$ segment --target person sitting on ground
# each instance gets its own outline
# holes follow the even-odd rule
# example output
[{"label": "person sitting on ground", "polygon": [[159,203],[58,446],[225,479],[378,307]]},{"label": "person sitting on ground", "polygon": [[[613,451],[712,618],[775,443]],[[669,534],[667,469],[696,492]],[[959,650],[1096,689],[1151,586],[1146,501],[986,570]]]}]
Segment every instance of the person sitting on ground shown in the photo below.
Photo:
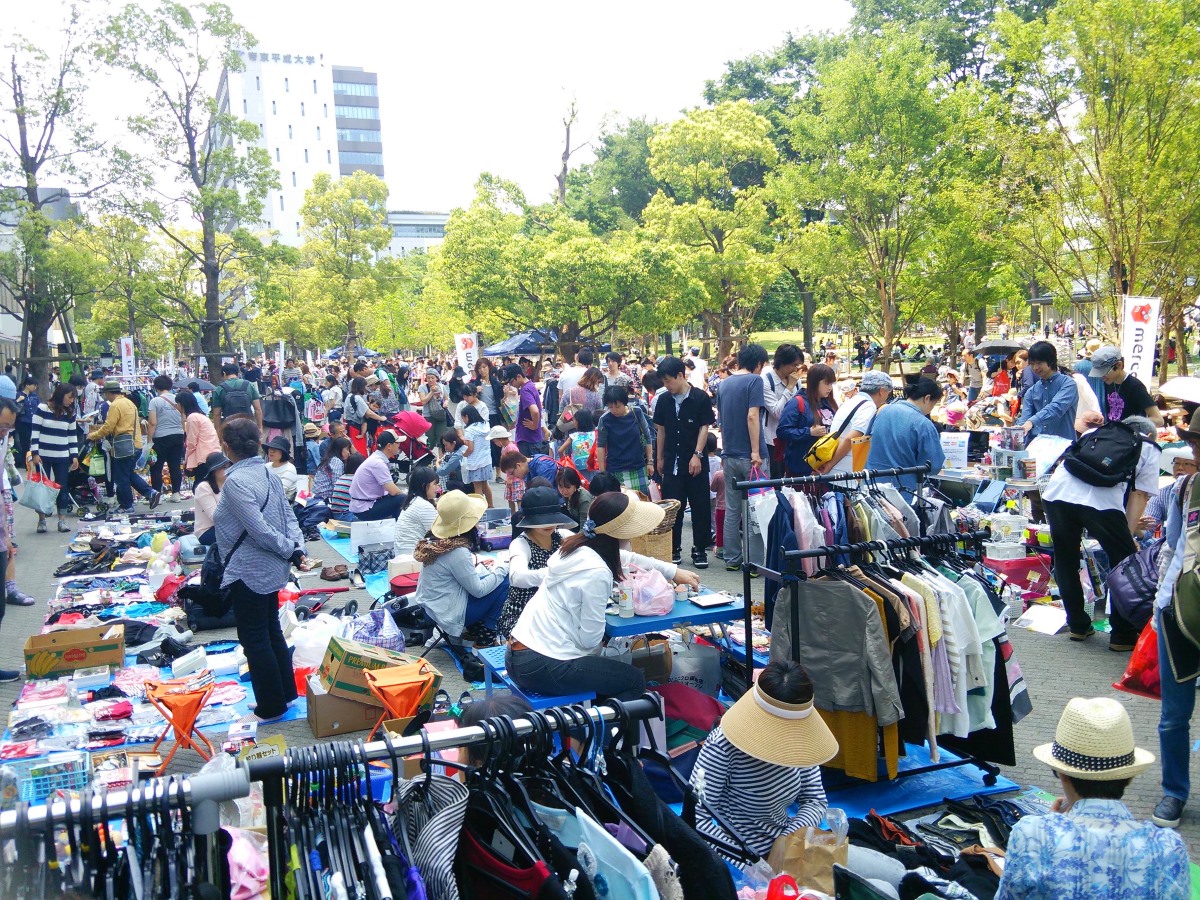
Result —
[{"label": "person sitting on ground", "polygon": [[194,527],[194,535],[201,544],[207,546],[215,543],[216,537],[213,518],[219,499],[219,494],[227,473],[227,468],[232,462],[220,450],[212,452],[195,470],[194,477],[195,522]]},{"label": "person sitting on ground", "polygon": [[405,495],[394,483],[390,465],[399,452],[400,448],[396,435],[390,431],[381,430],[376,441],[376,449],[357,471],[351,486],[351,498],[349,510],[360,521],[371,521],[397,518]]},{"label": "person sitting on ground", "polygon": [[[532,711],[530,704],[523,698],[507,692],[500,692],[488,698],[477,699],[463,706],[459,721],[459,728],[472,727],[489,718],[505,717],[511,720],[521,718]],[[470,765],[478,766],[483,763],[487,751],[485,743],[475,743],[467,746],[467,760]]]},{"label": "person sitting on ground", "polygon": [[554,488],[539,486],[529,488],[524,495],[520,512],[513,519],[513,529],[520,532],[510,543],[509,592],[500,616],[498,631],[502,639],[507,639],[529,600],[545,580],[547,563],[551,555],[558,551],[562,543],[578,525],[573,519],[563,513],[559,494]]},{"label": "person sitting on ground", "polygon": [[451,637],[473,640],[477,647],[495,646],[500,613],[509,592],[508,563],[480,560],[477,556],[479,541],[477,525],[487,508],[486,499],[459,491],[449,491],[438,502],[435,520],[428,534],[415,546],[414,557],[422,566],[413,600],[422,607],[444,633]]},{"label": "person sitting on ground", "polygon": [[588,517],[594,495],[585,487],[577,470],[568,466],[562,466],[556,474],[555,486],[564,503],[566,513],[577,525],[582,526]]},{"label": "person sitting on ground", "polygon": [[644,569],[655,569],[675,583],[699,587],[699,576],[669,563],[631,553],[625,548],[630,539],[643,536],[661,523],[666,510],[620,491],[597,495],[580,534],[570,536],[548,562],[545,581],[528,602],[512,632],[506,656],[507,673],[522,690],[551,695],[589,691],[602,698],[636,699],[645,688],[643,672],[624,661],[597,655],[604,636],[606,607],[616,580],[624,578],[624,567],[632,563]]},{"label": "person sitting on ground", "polygon": [[428,532],[436,517],[436,501],[441,490],[438,476],[431,466],[419,466],[413,470],[408,479],[408,488],[409,492],[397,522],[394,535],[394,552],[399,555],[412,555],[416,545]]},{"label": "person sitting on ground", "polygon": [[298,475],[294,464],[291,460],[292,442],[279,434],[266,443],[268,466],[268,471],[279,479],[284,487],[285,495],[289,503],[294,502],[300,486],[303,476]]},{"label": "person sitting on ground", "polygon": [[315,468],[312,491],[314,496],[328,504],[334,492],[335,485],[345,470],[345,463],[350,454],[354,452],[352,442],[346,437],[339,437],[327,443],[323,455]]},{"label": "person sitting on ground", "polygon": [[1153,766],[1154,754],[1135,746],[1132,725],[1123,704],[1111,698],[1070,699],[1059,720],[1053,742],[1034,747],[1033,756],[1053,770],[1065,794],[1054,801],[1050,815],[1024,817],[1013,826],[996,900],[1121,900],[1125,898],[1189,898],[1190,876],[1187,848],[1177,832],[1135,820],[1121,799],[1133,778]]},{"label": "person sitting on ground", "polygon": [[354,521],[356,517],[349,510],[349,505],[351,501],[351,488],[354,477],[361,466],[366,461],[366,457],[356,451],[352,451],[346,458],[342,475],[338,477],[334,485],[328,504],[332,513],[344,521]]},{"label": "person sitting on ground", "polygon": [[[712,811],[730,826],[757,853],[766,857],[777,837],[821,824],[828,806],[819,767],[837,755],[840,746],[814,705],[814,686],[803,665],[790,659],[770,662],[761,672],[756,682],[725,714],[704,741],[690,779]],[[732,838],[712,819],[706,816],[696,824],[700,832],[731,842]]]},{"label": "person sitting on ground", "polygon": [[1170,498],[1176,490],[1176,483],[1179,478],[1196,474],[1198,469],[1191,447],[1170,447],[1161,451],[1159,465],[1161,473],[1170,475],[1173,480],[1161,489],[1148,501],[1144,513],[1138,522],[1138,531],[1147,531],[1151,536],[1166,522],[1169,508]]},{"label": "person sitting on ground", "polygon": [[461,435],[456,430],[449,430],[443,434],[440,440],[442,455],[442,461],[436,468],[436,472],[439,477],[443,491],[458,490],[466,492],[469,486],[465,482],[462,466],[466,453],[466,445]]}]

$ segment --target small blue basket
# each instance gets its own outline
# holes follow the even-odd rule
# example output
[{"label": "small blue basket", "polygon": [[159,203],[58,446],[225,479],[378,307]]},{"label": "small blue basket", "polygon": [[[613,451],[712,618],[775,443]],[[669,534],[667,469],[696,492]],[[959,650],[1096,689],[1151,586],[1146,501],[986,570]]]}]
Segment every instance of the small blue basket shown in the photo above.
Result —
[{"label": "small blue basket", "polygon": [[2,766],[15,772],[18,780],[18,800],[32,802],[40,801],[58,790],[73,791],[85,789],[91,781],[92,767],[90,754],[84,751],[65,751],[34,758],[3,761]]}]

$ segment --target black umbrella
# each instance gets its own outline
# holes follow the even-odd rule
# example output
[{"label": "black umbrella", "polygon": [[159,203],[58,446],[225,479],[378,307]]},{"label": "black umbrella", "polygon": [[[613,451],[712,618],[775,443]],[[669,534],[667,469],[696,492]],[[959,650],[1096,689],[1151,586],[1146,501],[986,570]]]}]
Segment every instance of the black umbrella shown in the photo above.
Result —
[{"label": "black umbrella", "polygon": [[1017,352],[1021,350],[1028,349],[1025,343],[1014,339],[991,339],[978,344],[973,350],[979,354],[989,355],[1002,353],[1009,354]]},{"label": "black umbrella", "polygon": [[176,380],[173,386],[174,390],[192,389],[188,385],[196,384],[199,391],[214,391],[216,386],[208,381],[198,378],[185,378]]}]

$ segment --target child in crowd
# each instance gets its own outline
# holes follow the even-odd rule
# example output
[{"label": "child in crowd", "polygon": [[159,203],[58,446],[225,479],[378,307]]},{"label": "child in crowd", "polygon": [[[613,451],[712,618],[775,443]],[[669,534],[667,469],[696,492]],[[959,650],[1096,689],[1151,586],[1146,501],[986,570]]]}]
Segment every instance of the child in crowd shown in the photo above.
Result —
[{"label": "child in crowd", "polygon": [[724,479],[717,437],[711,430],[707,435],[705,450],[709,468],[710,500],[713,520],[712,529],[717,557],[723,558],[723,548],[722,539],[725,508],[724,491]]},{"label": "child in crowd", "polygon": [[559,456],[571,459],[576,470],[581,473],[594,471],[595,461],[593,450],[596,438],[595,423],[595,412],[585,409],[580,409],[575,416],[576,429],[565,438],[559,450]]},{"label": "child in crowd", "polygon": [[524,483],[520,484],[519,488],[514,486],[515,482],[511,475],[505,476],[500,467],[499,460],[505,454],[512,452],[520,453],[518,445],[512,440],[512,436],[508,429],[498,425],[491,428],[487,436],[490,443],[499,450],[499,455],[493,457],[496,461],[495,469],[497,482],[505,482],[505,498],[508,503],[510,511],[516,513],[524,488]]},{"label": "child in crowd", "polygon": [[583,486],[582,480],[579,474],[575,469],[568,466],[559,467],[556,477],[555,486],[565,503],[566,512],[580,527],[586,521],[593,497],[589,490]]},{"label": "child in crowd", "polygon": [[466,450],[465,443],[457,431],[452,430],[446,432],[441,438],[442,462],[436,469],[443,492],[458,490],[468,493],[468,489],[464,483],[462,465]]},{"label": "child in crowd", "polygon": [[605,472],[601,472],[590,478],[589,483],[589,490],[592,495],[593,499],[603,493],[610,492],[618,492],[622,489],[622,485],[615,476]]},{"label": "child in crowd", "polygon": [[354,474],[366,459],[361,453],[354,452],[345,460],[343,472],[336,481],[329,501],[330,511],[344,521],[349,521],[354,518],[348,509],[350,501],[350,489]]}]

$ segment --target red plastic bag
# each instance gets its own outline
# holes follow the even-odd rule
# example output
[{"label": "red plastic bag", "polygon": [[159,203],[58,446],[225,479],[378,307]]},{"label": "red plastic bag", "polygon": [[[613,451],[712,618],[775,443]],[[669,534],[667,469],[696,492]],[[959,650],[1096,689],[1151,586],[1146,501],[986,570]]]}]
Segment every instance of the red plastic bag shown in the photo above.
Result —
[{"label": "red plastic bag", "polygon": [[1126,670],[1121,679],[1112,685],[1115,689],[1161,701],[1160,668],[1157,634],[1152,627],[1152,623],[1148,622],[1142,631],[1136,643]]}]

